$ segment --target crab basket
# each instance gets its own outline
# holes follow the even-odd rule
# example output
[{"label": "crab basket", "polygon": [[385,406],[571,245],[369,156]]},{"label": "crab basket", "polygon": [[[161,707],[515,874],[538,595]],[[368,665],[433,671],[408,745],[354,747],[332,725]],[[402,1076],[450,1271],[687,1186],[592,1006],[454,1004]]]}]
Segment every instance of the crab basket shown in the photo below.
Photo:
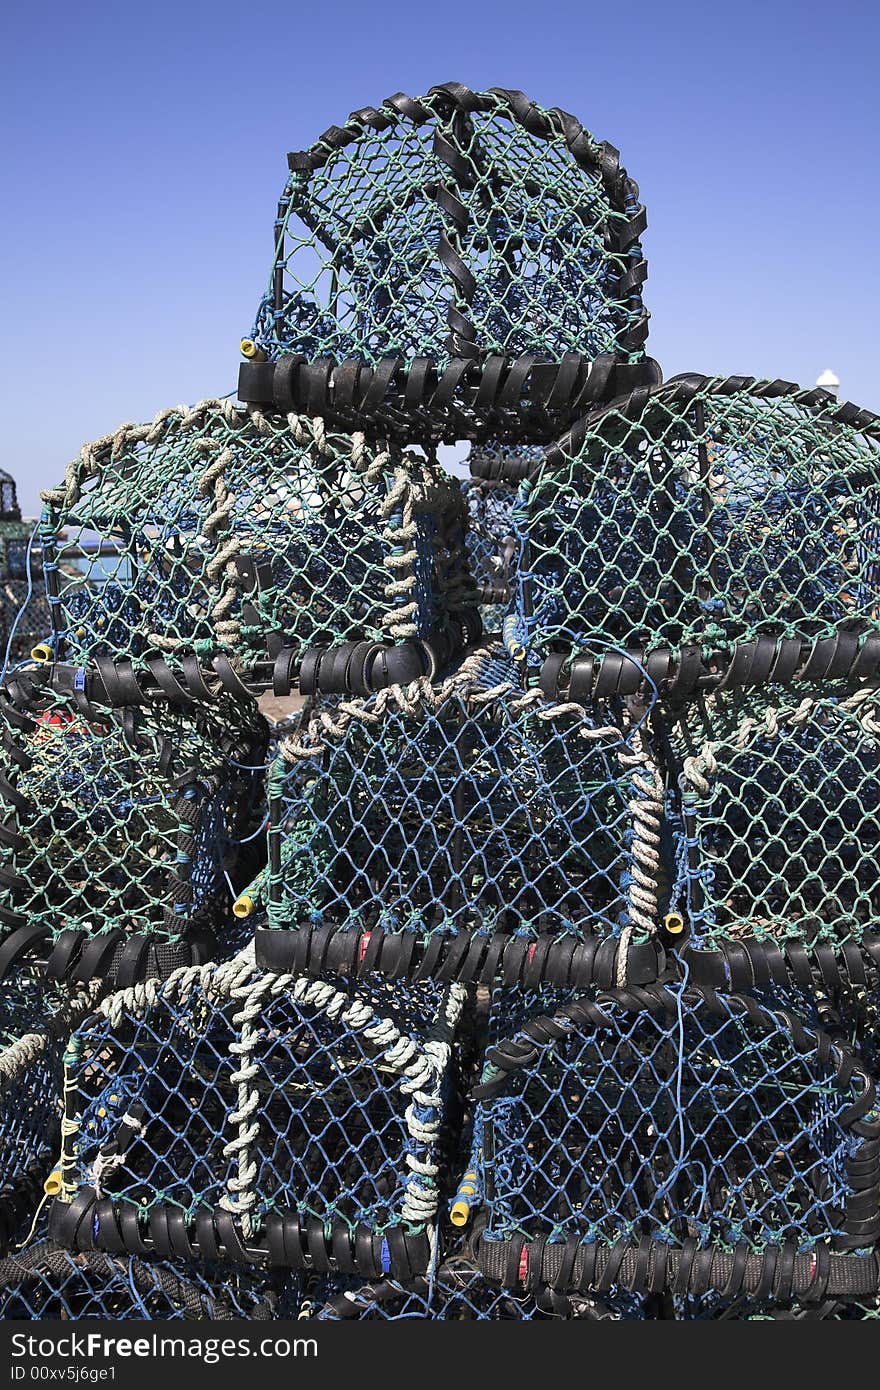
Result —
[{"label": "crab basket", "polygon": [[749,682],[791,678],[792,672],[872,675],[880,663],[877,625],[880,578],[880,491],[877,486],[880,428],[876,417],[819,390],[802,390],[788,383],[688,375],[624,396],[582,418],[538,463],[519,464],[501,475],[522,480],[512,514],[517,541],[509,618],[535,665],[554,650],[591,650],[597,642],[646,653],[716,653],[724,666],[750,665]]},{"label": "crab basket", "polygon": [[528,1000],[502,989],[495,998],[494,1037],[509,1028],[507,1039],[491,1043],[477,1097],[471,1209],[482,1207],[477,1259],[485,1275],[510,1290],[617,1291],[694,1300],[711,1295],[785,1304],[872,1298],[880,1289],[880,1205],[880,1121],[873,1078],[859,1055],[787,1011],[764,1009],[748,996],[715,994],[702,988],[658,985],[585,996],[523,1023]]},{"label": "crab basket", "polygon": [[289,155],[290,174],[278,206],[273,266],[248,348],[272,358],[291,352],[313,359],[471,358],[493,354],[511,357],[616,354],[627,360],[641,355],[648,328],[640,291],[647,272],[638,240],[646,224],[636,185],[620,166],[618,151],[590,135],[576,118],[558,109],[543,109],[520,92],[500,89],[478,94],[458,83],[446,83],[415,99],[398,92],[380,105],[353,112],[344,128],[332,127],[307,150]]},{"label": "crab basket", "polygon": [[833,697],[826,685],[813,685],[796,695],[782,687],[766,687],[747,696],[714,695],[669,723],[672,763],[670,817],[677,843],[671,902],[690,932],[684,952],[694,977],[719,989],[751,990],[768,986],[793,986],[825,1001],[829,1012],[858,1012],[876,1037],[880,999],[880,890],[877,885],[875,809],[880,799],[880,697],[868,686]]},{"label": "crab basket", "polygon": [[57,687],[65,672],[45,666],[17,671],[0,691],[0,721],[3,727],[0,788],[5,814],[0,844],[0,919],[6,936],[0,950],[1,975],[18,959],[36,955],[46,958],[49,978],[85,981],[95,976],[112,977],[121,985],[204,959],[235,921],[231,908],[238,886],[248,881],[260,859],[261,775],[267,728],[252,702],[246,705],[225,694],[212,705],[127,706],[117,710],[88,703],[78,671],[68,692]]},{"label": "crab basket", "polygon": [[180,972],[159,988],[152,984],[116,994],[72,1037],[67,1074],[68,1119],[62,1194],[51,1210],[50,1234],[69,1247],[216,1261],[408,1278],[428,1268],[446,1159],[446,1131],[460,1103],[452,1041],[464,998],[464,987],[359,986],[345,993],[322,981],[255,973],[248,958]]},{"label": "crab basket", "polygon": [[367,441],[362,433],[331,433],[320,419],[245,410],[227,401],[204,401],[191,408],[166,409],[148,426],[127,426],[85,448],[61,487],[46,493],[40,536],[54,629],[47,653],[75,665],[106,664],[124,660],[144,694],[181,687],[201,699],[219,683],[239,697],[252,687],[271,688],[274,661],[282,649],[287,653],[285,669],[307,648],[355,638],[394,643],[442,630],[449,612],[472,603],[464,553],[465,510],[459,486],[431,459]]},{"label": "crab basket", "polygon": [[658,850],[662,795],[658,772],[644,748],[639,726],[608,710],[597,714],[545,700],[540,691],[523,691],[507,658],[486,651],[474,654],[445,682],[424,679],[359,700],[315,700],[304,712],[300,728],[281,742],[281,755],[270,776],[269,866],[245,907],[265,909],[268,925],[257,930],[257,960],[268,969],[308,969],[486,981],[498,974],[531,983],[655,978],[662,958],[657,935]]}]

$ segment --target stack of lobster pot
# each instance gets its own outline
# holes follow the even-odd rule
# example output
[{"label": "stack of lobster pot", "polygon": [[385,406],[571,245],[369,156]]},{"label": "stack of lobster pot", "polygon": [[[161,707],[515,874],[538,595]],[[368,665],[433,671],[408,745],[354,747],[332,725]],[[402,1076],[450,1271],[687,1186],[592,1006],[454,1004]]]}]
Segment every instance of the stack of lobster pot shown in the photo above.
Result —
[{"label": "stack of lobster pot", "polygon": [[[452,83],[359,110],[288,161],[268,286],[243,352],[238,398],[175,407],[87,446],[46,498],[39,534],[52,630],[0,689],[0,905],[2,990],[47,1012],[19,1008],[0,1059],[4,1133],[14,1134],[16,1085],[45,1092],[48,1123],[22,1130],[3,1228],[19,1250],[0,1265],[0,1303],[6,1316],[643,1319],[877,1316],[880,1285],[880,1109],[876,1103],[878,971],[870,816],[877,803],[878,424],[863,411],[781,383],[662,376],[646,352],[644,208],[616,153],[567,113],[502,88],[479,93]],[[469,451],[465,483],[439,462],[448,445]]]}]

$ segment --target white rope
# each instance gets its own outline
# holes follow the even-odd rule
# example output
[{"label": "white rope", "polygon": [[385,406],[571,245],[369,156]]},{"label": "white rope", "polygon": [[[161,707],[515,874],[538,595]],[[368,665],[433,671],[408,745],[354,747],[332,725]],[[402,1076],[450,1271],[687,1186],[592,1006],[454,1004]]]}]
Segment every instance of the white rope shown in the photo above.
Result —
[{"label": "white rope", "polygon": [[[683,790],[693,789],[701,797],[709,797],[719,764],[718,755],[723,748],[744,752],[761,738],[780,739],[786,728],[804,727],[819,710],[833,716],[851,716],[873,741],[880,737],[880,695],[875,688],[866,687],[833,704],[819,697],[805,697],[795,705],[781,708],[767,707],[760,716],[748,715],[741,720],[732,736],[727,739],[708,740],[699,751],[684,760],[680,780]],[[717,701],[715,696],[706,699],[707,711],[710,715]]]}]

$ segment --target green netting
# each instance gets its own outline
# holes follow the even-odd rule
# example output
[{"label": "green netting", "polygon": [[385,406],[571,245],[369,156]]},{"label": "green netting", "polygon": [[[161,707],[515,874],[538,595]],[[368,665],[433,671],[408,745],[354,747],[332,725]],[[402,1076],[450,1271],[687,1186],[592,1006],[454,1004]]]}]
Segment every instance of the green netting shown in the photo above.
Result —
[{"label": "green netting", "polygon": [[688,377],[624,398],[576,426],[522,485],[513,512],[518,545],[512,616],[534,660],[549,650],[613,643],[652,648],[696,644],[709,653],[766,635],[816,640],[845,631],[875,630],[880,612],[880,491],[878,485],[880,430],[874,417],[835,402],[823,392],[804,392],[786,384]]},{"label": "green netting", "polygon": [[279,203],[275,259],[253,332],[254,343],[272,357],[288,351],[310,358],[474,357],[488,353],[533,354],[557,359],[569,349],[593,358],[605,352],[640,358],[648,324],[639,293],[646,272],[638,240],[645,223],[636,185],[620,167],[615,149],[594,139],[572,115],[538,106],[519,93],[495,89],[481,95],[449,83],[416,100],[397,94],[379,107],[354,112],[344,128],[331,127],[309,150],[290,156],[291,175]]},{"label": "green netting", "polygon": [[771,686],[735,699],[719,695],[684,713],[672,727],[671,749],[676,777],[672,822],[677,824],[671,907],[686,916],[696,945],[709,946],[746,936],[783,944],[793,940],[811,946],[829,944],[838,948],[876,932],[880,906],[876,851],[876,811],[880,801],[880,695],[870,687],[839,698],[817,688],[796,694]]},{"label": "green netting", "polygon": [[442,625],[448,613],[472,600],[464,549],[464,505],[458,485],[430,458],[369,442],[362,434],[330,433],[320,420],[245,411],[224,400],[163,411],[150,425],[126,427],[86,448],[67,471],[64,486],[47,493],[41,540],[55,630],[55,655],[73,663],[92,663],[100,657],[129,658],[142,670],[152,655],[172,660],[193,652],[204,666],[220,652],[245,672],[282,642],[295,649],[359,636],[396,641],[428,634]]},{"label": "green netting", "polygon": [[252,863],[238,864],[242,849],[262,820],[260,785],[266,728],[257,711],[222,695],[213,707],[99,709],[84,702],[84,696],[53,691],[48,666],[19,670],[0,691],[2,738],[0,788],[5,814],[0,850],[0,918],[5,930],[26,929],[52,941],[74,929],[96,938],[117,929],[171,943],[199,930],[210,932],[230,922],[236,873],[252,873]]},{"label": "green netting", "polygon": [[427,678],[360,700],[319,700],[305,710],[300,729],[284,738],[270,777],[269,926],[288,929],[326,925],[414,934],[419,941],[450,933],[623,936],[642,942],[656,929],[656,892],[650,886],[662,797],[656,769],[644,755],[637,726],[554,703],[518,688],[514,668],[497,653],[478,652],[447,682],[432,684]]}]

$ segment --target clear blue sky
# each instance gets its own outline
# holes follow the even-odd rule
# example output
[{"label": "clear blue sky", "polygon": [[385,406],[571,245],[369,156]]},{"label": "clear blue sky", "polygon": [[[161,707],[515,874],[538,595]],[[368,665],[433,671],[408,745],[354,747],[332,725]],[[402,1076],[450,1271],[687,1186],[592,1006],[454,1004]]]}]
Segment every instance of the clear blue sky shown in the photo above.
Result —
[{"label": "clear blue sky", "polygon": [[262,0],[23,4],[8,0],[0,30],[4,127],[0,267],[5,324],[0,365],[5,396],[2,463],[17,476],[27,510],[85,441],[170,404],[234,389],[240,336],[248,330],[270,265],[273,209],[286,174],[286,155],[359,107],[401,89],[416,95],[438,81],[519,87],[543,103],[562,105],[619,148],[648,208],[650,347],[669,375],[685,369],[779,376],[810,384],[826,365],[835,368],[847,397],[880,410],[877,332],[880,5],[742,0],[739,4],[485,0],[428,5],[423,0],[266,4]]}]

